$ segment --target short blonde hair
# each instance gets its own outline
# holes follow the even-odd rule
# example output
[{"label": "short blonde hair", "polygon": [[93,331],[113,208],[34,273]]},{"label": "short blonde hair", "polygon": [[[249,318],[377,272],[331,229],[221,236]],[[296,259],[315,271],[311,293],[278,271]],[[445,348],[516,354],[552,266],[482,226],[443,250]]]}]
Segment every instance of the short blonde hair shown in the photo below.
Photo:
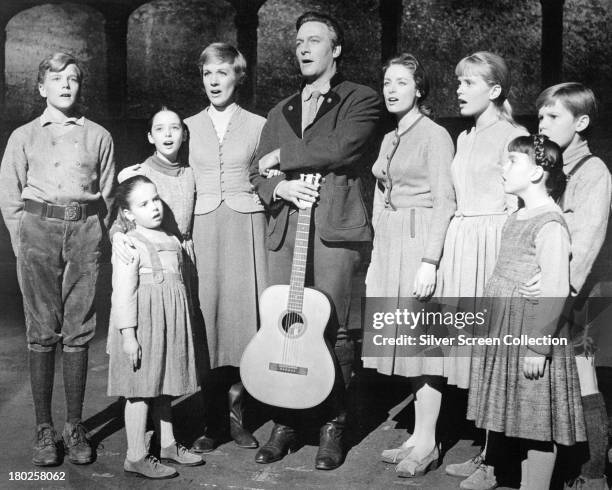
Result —
[{"label": "short blonde hair", "polygon": [[69,65],[74,64],[77,72],[79,85],[82,82],[83,74],[81,69],[76,59],[70,54],[62,52],[56,52],[43,59],[39,65],[37,81],[40,84],[44,83],[45,76],[47,72],[61,72]]},{"label": "short blonde hair", "polygon": [[214,60],[220,61],[224,63],[228,63],[232,65],[235,73],[240,82],[245,75],[247,66],[246,60],[240,51],[228,43],[220,42],[216,42],[207,46],[200,55],[198,62],[198,66],[201,76],[204,65]]}]

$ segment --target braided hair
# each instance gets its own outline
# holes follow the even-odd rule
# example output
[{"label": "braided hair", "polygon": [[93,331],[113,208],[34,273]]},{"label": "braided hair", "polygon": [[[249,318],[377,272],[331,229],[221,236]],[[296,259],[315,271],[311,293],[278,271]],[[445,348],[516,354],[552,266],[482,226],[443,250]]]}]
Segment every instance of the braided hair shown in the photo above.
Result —
[{"label": "braided hair", "polygon": [[565,190],[567,179],[563,171],[563,162],[562,151],[557,144],[544,135],[537,134],[528,136],[520,136],[511,141],[508,147],[508,152],[515,152],[527,154],[535,164],[543,168],[545,172],[545,183],[548,193],[555,201],[559,201]]}]

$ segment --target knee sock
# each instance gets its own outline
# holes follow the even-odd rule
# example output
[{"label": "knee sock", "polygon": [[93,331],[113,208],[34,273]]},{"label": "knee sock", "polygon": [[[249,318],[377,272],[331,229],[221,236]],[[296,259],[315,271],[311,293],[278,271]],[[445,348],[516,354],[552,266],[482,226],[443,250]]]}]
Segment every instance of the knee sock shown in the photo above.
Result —
[{"label": "knee sock", "polygon": [[530,480],[529,479],[529,463],[527,458],[526,458],[521,461],[521,477],[520,486],[519,490],[529,490],[528,485]]},{"label": "knee sock", "polygon": [[125,405],[124,413],[125,427],[127,439],[127,459],[131,461],[137,461],[141,459],[147,454],[147,450],[145,438],[145,434],[148,410],[148,402],[142,399],[127,399]]},{"label": "knee sock", "polygon": [[45,352],[34,351],[30,350],[29,355],[30,375],[31,387],[35,409],[36,423],[38,425],[45,423],[52,424],[51,406],[55,366],[55,351]]},{"label": "knee sock", "polygon": [[589,453],[589,460],[583,464],[580,475],[586,478],[595,479],[604,477],[606,464],[608,441],[608,420],[603,395],[599,392],[582,397],[583,410],[586,428]]},{"label": "knee sock", "polygon": [[66,352],[62,352],[63,375],[66,403],[67,416],[66,418],[67,422],[74,424],[81,421],[84,396],[87,376],[88,354],[87,349],[82,351]]},{"label": "knee sock", "polygon": [[440,411],[442,396],[441,388],[426,382],[416,391],[416,396],[419,406],[418,413],[415,407],[415,433],[417,435],[413,452],[418,459],[425,457],[436,447],[436,428]]},{"label": "knee sock", "polygon": [[172,422],[171,407],[171,397],[162,395],[151,400],[150,407],[155,428],[162,448],[168,447],[174,443],[175,439]]},{"label": "knee sock", "polygon": [[534,490],[547,490],[549,489],[556,458],[556,451],[543,451],[535,449],[530,449],[527,453],[527,460],[528,472],[525,479],[521,479],[521,486],[523,486],[523,482],[526,481],[525,489]]}]

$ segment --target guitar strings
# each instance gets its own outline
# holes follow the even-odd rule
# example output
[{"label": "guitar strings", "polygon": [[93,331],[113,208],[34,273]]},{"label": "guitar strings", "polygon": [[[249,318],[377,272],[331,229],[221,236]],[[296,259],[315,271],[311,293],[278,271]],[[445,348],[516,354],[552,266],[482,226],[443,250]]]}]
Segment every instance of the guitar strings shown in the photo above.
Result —
[{"label": "guitar strings", "polygon": [[[303,268],[300,270],[302,285],[301,300],[296,300],[295,293],[293,299],[291,294],[294,284],[290,281],[288,304],[288,312],[285,318],[285,325],[282,325],[285,336],[282,356],[284,365],[298,365],[297,357],[300,352],[299,343],[295,337],[299,336],[303,332],[304,326],[303,309],[304,287],[307,265],[308,250],[309,246],[308,239],[303,247],[305,251],[304,257],[298,258],[295,251],[295,247],[299,241],[301,242],[305,239],[299,235],[300,231],[300,227],[306,226],[309,234],[312,216],[312,205],[299,211],[296,235],[296,243],[294,246],[294,262],[303,262],[298,265]],[[317,185],[320,179],[320,174],[315,175],[311,174],[306,175],[302,174],[301,180]],[[298,304],[300,312],[296,311]],[[292,264],[297,267],[296,263]],[[292,272],[296,269],[292,268]]]}]

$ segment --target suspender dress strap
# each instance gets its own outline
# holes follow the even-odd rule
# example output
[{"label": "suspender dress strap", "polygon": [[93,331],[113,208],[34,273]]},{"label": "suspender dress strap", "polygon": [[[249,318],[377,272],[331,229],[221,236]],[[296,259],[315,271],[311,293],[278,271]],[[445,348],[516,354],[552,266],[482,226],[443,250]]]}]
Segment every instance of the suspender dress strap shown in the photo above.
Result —
[{"label": "suspender dress strap", "polygon": [[[593,157],[593,154],[588,154],[578,161],[578,163],[570,170],[566,176],[566,181],[569,182],[570,180],[577,172],[587,161]],[[565,203],[565,192],[559,201],[559,205],[564,209]]]},{"label": "suspender dress strap", "polygon": [[566,176],[566,179],[569,181],[572,176],[575,175],[582,165],[594,156],[591,154],[587,154],[589,155],[584,156],[572,169]]},{"label": "suspender dress strap", "polygon": [[134,231],[132,231],[128,233],[143,243],[146,247],[151,261],[152,267],[152,274],[153,282],[158,283],[162,283],[164,280],[163,269],[159,255],[157,250],[154,244],[139,233]]}]

